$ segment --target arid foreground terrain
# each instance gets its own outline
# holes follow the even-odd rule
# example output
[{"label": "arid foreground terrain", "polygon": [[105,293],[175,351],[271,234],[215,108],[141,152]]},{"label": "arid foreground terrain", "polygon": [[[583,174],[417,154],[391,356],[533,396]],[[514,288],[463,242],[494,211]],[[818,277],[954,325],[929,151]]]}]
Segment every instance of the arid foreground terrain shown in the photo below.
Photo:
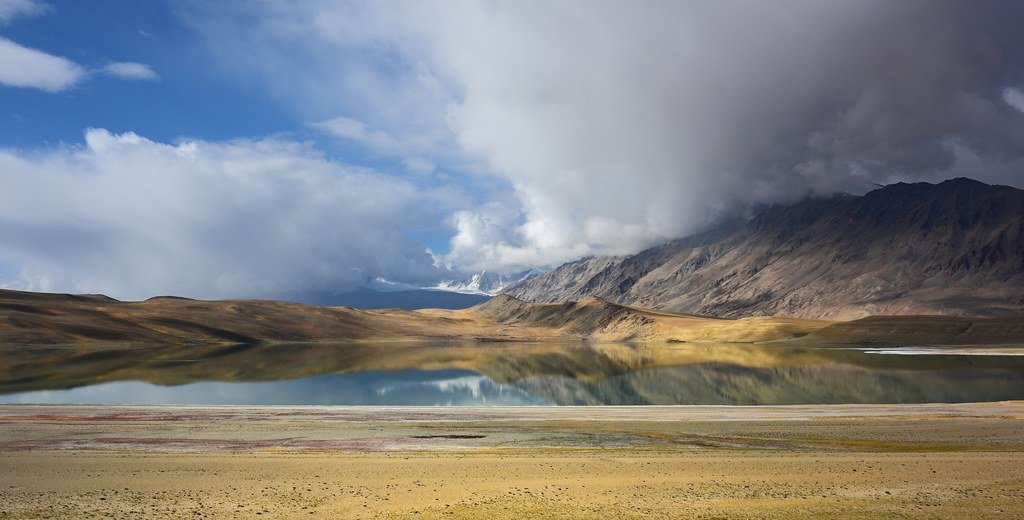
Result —
[{"label": "arid foreground terrain", "polygon": [[876,517],[1012,518],[1024,516],[1024,402],[961,405],[721,407],[420,408],[0,406],[0,518],[80,518],[99,517],[194,518],[211,517],[264,518],[327,517],[522,518],[537,516],[576,518],[648,517],[695,518],[732,517],[800,518],[809,517]]}]

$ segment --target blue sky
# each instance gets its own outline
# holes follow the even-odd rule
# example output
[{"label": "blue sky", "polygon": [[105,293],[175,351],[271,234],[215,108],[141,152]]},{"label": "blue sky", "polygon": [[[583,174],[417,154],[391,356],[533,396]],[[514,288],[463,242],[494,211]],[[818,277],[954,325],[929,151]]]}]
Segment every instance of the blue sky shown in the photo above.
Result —
[{"label": "blue sky", "polygon": [[[37,149],[81,142],[86,128],[103,128],[115,133],[132,132],[160,142],[171,143],[190,138],[213,141],[268,136],[285,136],[289,139],[315,142],[318,148],[339,161],[389,172],[402,169],[400,159],[369,152],[362,146],[335,139],[309,126],[311,114],[282,105],[262,84],[254,84],[247,76],[225,75],[185,21],[183,4],[176,2],[144,2],[117,0],[98,2],[48,2],[41,13],[19,18],[0,29],[0,35],[28,47],[63,57],[89,69],[99,69],[112,62],[144,63],[158,76],[153,79],[131,80],[98,73],[66,90],[54,93],[30,88],[0,88],[0,105],[6,109],[0,130],[0,147]],[[405,230],[411,237],[437,253],[446,252],[452,231],[440,214],[436,220]]]},{"label": "blue sky", "polygon": [[218,75],[203,58],[201,49],[192,43],[191,31],[183,25],[170,4],[155,2],[110,1],[106,2],[53,2],[47,12],[13,21],[3,28],[2,35],[23,45],[67,58],[87,67],[101,67],[110,62],[130,61],[146,64],[160,75],[156,81],[125,81],[117,77],[97,76],[63,92],[50,93],[28,88],[7,88],[0,91],[0,100],[10,116],[3,120],[3,144],[7,146],[33,146],[60,141],[78,142],[85,127],[103,127],[115,132],[132,131],[165,141],[185,136],[214,139],[263,134],[301,127],[302,123],[269,102],[261,92]]},{"label": "blue sky", "polygon": [[790,203],[812,194],[865,191],[876,183],[970,177],[1001,184],[1024,185],[1024,37],[1014,24],[1024,7],[1015,2],[883,1],[832,3],[784,0],[786,5],[745,0],[519,2],[404,0],[375,3],[345,1],[114,1],[0,0],[0,232],[0,286],[34,290],[105,293],[128,299],[169,293],[200,297],[259,296],[314,290],[347,291],[379,278],[423,287],[483,270],[511,272],[597,254],[625,254],[702,229],[764,203]]}]

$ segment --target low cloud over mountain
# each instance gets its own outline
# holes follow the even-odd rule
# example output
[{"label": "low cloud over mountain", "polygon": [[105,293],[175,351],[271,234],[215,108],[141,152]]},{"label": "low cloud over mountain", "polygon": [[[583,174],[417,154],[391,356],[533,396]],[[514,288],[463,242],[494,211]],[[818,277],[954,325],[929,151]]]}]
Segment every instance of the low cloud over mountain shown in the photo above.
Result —
[{"label": "low cloud over mountain", "polygon": [[507,294],[536,302],[569,302],[593,295],[620,303],[722,317],[765,315],[839,319],[857,318],[869,315],[926,314],[981,316],[1019,316],[1024,310],[1024,191],[1004,186],[991,186],[965,178],[934,185],[925,183],[891,185],[859,197],[849,195],[806,200],[794,205],[769,208],[748,223],[733,223],[707,233],[672,241],[632,256],[592,257],[569,263],[509,289]]}]

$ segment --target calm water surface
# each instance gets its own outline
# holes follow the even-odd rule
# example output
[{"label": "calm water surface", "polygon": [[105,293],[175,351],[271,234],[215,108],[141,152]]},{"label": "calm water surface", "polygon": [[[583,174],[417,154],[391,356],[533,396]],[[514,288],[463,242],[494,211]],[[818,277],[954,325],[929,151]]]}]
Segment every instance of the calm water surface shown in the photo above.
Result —
[{"label": "calm water surface", "polygon": [[973,352],[915,347],[876,349],[801,348],[728,344],[639,345],[563,343],[480,343],[440,344],[316,344],[106,348],[0,346],[0,403],[392,405],[571,405],[704,404],[726,405],[965,402],[1024,399],[1024,358],[1010,350]]}]

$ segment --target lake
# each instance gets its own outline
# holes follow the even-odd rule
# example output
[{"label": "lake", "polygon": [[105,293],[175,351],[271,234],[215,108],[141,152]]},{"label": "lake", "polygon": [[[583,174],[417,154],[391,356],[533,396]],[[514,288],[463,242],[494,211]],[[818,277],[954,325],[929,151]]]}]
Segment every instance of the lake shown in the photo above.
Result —
[{"label": "lake", "polygon": [[861,404],[868,403],[952,403],[1024,399],[1024,357],[1020,348],[989,350],[925,348],[846,348],[784,347],[744,344],[492,343],[431,343],[363,344],[274,344],[211,346],[120,346],[108,348],[60,346],[0,346],[0,403],[59,403],[241,405],[673,405]]}]

